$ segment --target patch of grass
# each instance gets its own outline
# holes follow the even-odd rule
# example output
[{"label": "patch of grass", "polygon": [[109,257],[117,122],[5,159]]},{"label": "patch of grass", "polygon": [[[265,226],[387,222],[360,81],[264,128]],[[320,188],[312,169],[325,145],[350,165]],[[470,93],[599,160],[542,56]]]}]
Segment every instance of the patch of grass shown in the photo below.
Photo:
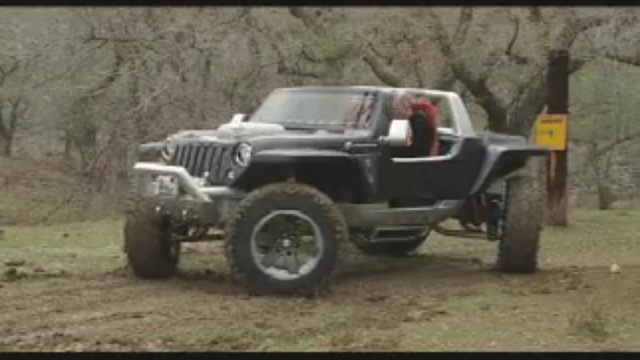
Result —
[{"label": "patch of grass", "polygon": [[[165,281],[146,281],[123,277],[122,221],[80,222],[47,226],[8,226],[0,243],[0,273],[8,271],[13,280],[0,283],[1,321],[19,328],[2,337],[17,348],[23,339],[34,339],[35,333],[42,337],[40,348],[49,349],[64,345],[66,340],[48,336],[49,329],[55,328],[78,337],[74,341],[88,349],[100,347],[91,342],[100,339],[125,349],[147,349],[154,340],[163,339],[157,346],[177,350],[344,351],[489,350],[541,350],[628,349],[640,343],[640,325],[634,318],[640,303],[638,295],[640,212],[630,210],[605,212],[579,210],[571,214],[570,228],[547,228],[544,233],[541,256],[542,271],[536,275],[512,276],[489,271],[486,265],[495,261],[497,243],[434,236],[426,241],[418,255],[403,259],[393,259],[357,256],[345,265],[347,271],[333,283],[333,292],[313,300],[275,297],[252,297],[230,282],[220,244],[198,244],[183,253],[178,277]],[[609,266],[614,259],[623,266],[620,274],[609,274]],[[602,293],[581,307],[582,300],[592,295],[595,288]],[[58,276],[69,278],[45,280],[63,270]]]},{"label": "patch of grass", "polygon": [[541,245],[540,258],[543,267],[553,264],[570,264],[574,266],[604,266],[608,267],[613,263],[617,263],[624,267],[625,264],[637,264],[637,254],[640,250],[640,211],[620,210],[616,209],[607,211],[577,209],[571,212],[568,228],[555,227],[546,227]]},{"label": "patch of grass", "polygon": [[603,303],[592,300],[590,300],[585,308],[580,308],[576,314],[569,319],[570,332],[576,335],[582,336],[586,336],[591,339],[597,341],[603,341],[612,334],[608,329],[612,320],[607,312]]},{"label": "patch of grass", "polygon": [[467,313],[471,315],[480,311],[487,311],[492,309],[492,308],[504,306],[513,300],[513,296],[499,291],[497,286],[494,291],[487,291],[487,289],[482,292],[470,292],[457,292],[452,294],[450,298],[445,301],[442,305],[446,310],[452,313]]},{"label": "patch of grass", "polygon": [[[82,274],[115,270],[123,265],[123,254],[121,249],[122,239],[122,221],[101,221],[99,222],[87,222],[47,226],[25,227],[27,226],[5,227],[4,238],[0,243],[0,269],[16,268],[27,277],[31,274],[58,272],[62,270]],[[23,264],[19,266],[10,266],[15,262]]]}]

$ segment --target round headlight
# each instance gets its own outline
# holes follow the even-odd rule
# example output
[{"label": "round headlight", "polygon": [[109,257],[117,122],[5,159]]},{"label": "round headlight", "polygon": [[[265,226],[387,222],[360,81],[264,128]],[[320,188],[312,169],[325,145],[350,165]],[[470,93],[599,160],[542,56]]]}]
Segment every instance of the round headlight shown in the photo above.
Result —
[{"label": "round headlight", "polygon": [[161,157],[162,157],[164,161],[169,161],[174,154],[176,150],[177,146],[175,142],[171,141],[167,141],[161,152]]},{"label": "round headlight", "polygon": [[252,149],[251,145],[247,143],[240,143],[236,149],[236,151],[234,155],[234,160],[236,164],[242,166],[246,166],[249,162],[251,157]]}]

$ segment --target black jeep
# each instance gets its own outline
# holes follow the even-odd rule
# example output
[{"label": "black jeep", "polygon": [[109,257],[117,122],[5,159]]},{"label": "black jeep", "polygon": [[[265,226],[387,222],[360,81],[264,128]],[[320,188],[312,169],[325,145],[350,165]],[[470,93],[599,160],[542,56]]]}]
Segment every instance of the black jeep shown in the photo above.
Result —
[{"label": "black jeep", "polygon": [[[310,293],[327,283],[336,266],[341,244],[350,241],[367,254],[396,256],[409,253],[421,245],[431,230],[458,236],[478,236],[499,242],[497,265],[499,271],[525,273],[536,271],[538,247],[543,218],[543,173],[536,160],[546,154],[546,150],[530,145],[524,137],[474,131],[466,108],[457,94],[433,90],[374,87],[301,87],[274,90],[250,116],[238,114],[215,130],[182,131],[160,142],[143,144],[140,148],[140,161],[134,165],[131,204],[125,227],[125,250],[134,273],[142,278],[161,278],[171,276],[177,268],[181,242],[212,240],[225,241],[226,256],[235,278],[256,293]],[[438,110],[438,126],[417,126],[413,114],[397,115],[398,98],[431,102]],[[455,218],[462,226],[459,231],[444,229],[440,223]],[[437,153],[429,153],[422,150],[426,138],[437,142]]]}]

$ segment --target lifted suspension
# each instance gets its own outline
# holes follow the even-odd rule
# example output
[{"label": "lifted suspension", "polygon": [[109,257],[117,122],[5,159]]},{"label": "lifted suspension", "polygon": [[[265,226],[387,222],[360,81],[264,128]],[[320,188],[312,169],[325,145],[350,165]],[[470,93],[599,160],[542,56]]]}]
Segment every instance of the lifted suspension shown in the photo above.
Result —
[{"label": "lifted suspension", "polygon": [[499,232],[500,228],[498,224],[502,215],[501,213],[503,197],[497,194],[482,194],[477,196],[472,197],[467,200],[455,218],[457,219],[459,224],[462,229],[458,230],[448,229],[438,224],[432,229],[441,235],[448,236],[475,239],[483,239],[493,241],[497,241],[500,237]]}]

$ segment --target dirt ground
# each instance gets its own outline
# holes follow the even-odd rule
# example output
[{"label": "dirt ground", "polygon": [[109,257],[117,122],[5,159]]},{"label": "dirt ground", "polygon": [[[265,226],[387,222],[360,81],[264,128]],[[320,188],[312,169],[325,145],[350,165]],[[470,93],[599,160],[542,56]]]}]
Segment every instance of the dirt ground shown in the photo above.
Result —
[{"label": "dirt ground", "polygon": [[[431,236],[416,255],[402,259],[363,257],[354,250],[329,293],[316,299],[252,297],[231,282],[218,244],[206,244],[184,251],[180,275],[167,281],[144,281],[133,278],[125,268],[121,247],[121,221],[108,221],[34,227],[4,227],[0,232],[0,351],[210,351],[214,350],[255,351],[468,351],[640,350],[639,292],[640,258],[640,211],[616,210],[608,212],[580,211],[571,214],[571,225],[568,229],[546,228],[540,253],[542,270],[536,275],[506,276],[492,271],[496,243]],[[620,272],[610,272],[613,262],[620,266]]]}]

